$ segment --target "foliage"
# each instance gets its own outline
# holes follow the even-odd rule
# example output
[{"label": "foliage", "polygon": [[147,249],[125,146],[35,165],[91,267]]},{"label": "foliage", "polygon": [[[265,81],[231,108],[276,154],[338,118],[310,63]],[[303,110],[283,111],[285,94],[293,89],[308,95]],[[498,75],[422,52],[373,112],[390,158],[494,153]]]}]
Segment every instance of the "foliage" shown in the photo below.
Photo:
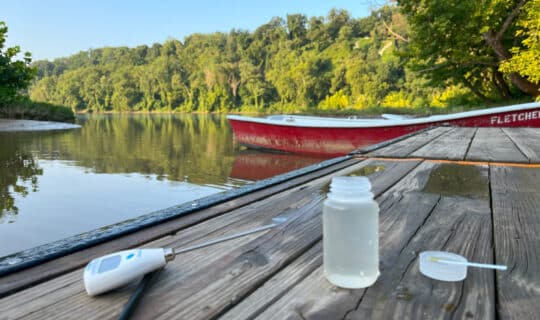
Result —
[{"label": "foliage", "polygon": [[75,118],[73,111],[67,107],[53,105],[45,102],[34,102],[27,99],[21,99],[18,101],[0,106],[0,118],[22,119],[41,120],[65,122],[73,122]]},{"label": "foliage", "polygon": [[[192,34],[182,41],[171,39],[162,44],[147,46],[91,49],[66,58],[35,62],[38,78],[30,90],[31,99],[70,107],[77,112],[135,111],[139,112],[162,111],[189,112],[297,112],[346,109],[365,110],[384,105],[415,110],[429,107],[432,102],[446,106],[450,103],[482,103],[513,99],[520,96],[519,86],[509,84],[519,80],[514,73],[501,73],[498,68],[501,60],[485,38],[493,33],[489,26],[500,29],[509,10],[515,9],[515,2],[508,0],[491,2],[433,1],[404,1],[399,2],[400,6],[383,6],[367,17],[355,19],[346,10],[332,9],[326,17],[307,17],[301,14],[290,14],[284,19],[275,17],[252,32],[234,29],[228,33]],[[460,87],[459,99],[437,100],[445,88]],[[520,26],[514,22],[499,43],[509,46]]]},{"label": "foliage", "polygon": [[499,70],[499,66],[512,57],[512,52],[518,52],[523,45],[512,51],[509,50],[519,38],[524,28],[521,12],[525,0],[468,1],[452,0],[430,0],[398,0],[401,11],[407,18],[410,30],[409,41],[405,54],[413,70],[420,72],[429,80],[431,86],[445,87],[449,85],[460,85],[467,88],[484,101],[515,98],[523,95],[538,96],[538,86],[509,69],[501,69],[504,73]]},{"label": "foliage", "polygon": [[[30,97],[34,100],[69,106],[75,111],[121,111],[234,112],[298,112],[323,108],[335,109],[353,105],[378,105],[391,92],[403,90],[406,74],[403,58],[394,54],[407,43],[395,39],[388,30],[407,33],[406,23],[395,6],[386,6],[364,18],[354,19],[346,10],[332,9],[326,17],[307,17],[301,14],[292,14],[283,19],[275,17],[252,32],[233,30],[229,33],[193,34],[180,41],[171,39],[162,44],[132,48],[103,48],[84,51],[70,57],[47,61],[38,61],[33,64],[38,70],[38,79],[30,90]],[[421,93],[429,95],[429,90]],[[429,101],[427,96],[421,101]]]},{"label": "foliage", "polygon": [[348,99],[343,90],[340,90],[331,96],[327,96],[319,105],[320,109],[325,110],[336,110],[343,109],[349,106],[350,105]]},{"label": "foliage", "polygon": [[515,31],[516,38],[522,38],[521,46],[515,46],[510,50],[513,54],[512,58],[503,62],[500,69],[506,73],[516,72],[538,85],[540,81],[540,0],[532,0],[523,6],[524,13],[523,18],[517,23],[520,28]]},{"label": "foliage", "polygon": [[475,105],[479,104],[478,98],[472,97],[468,94],[470,92],[462,86],[458,85],[454,85],[443,89],[433,95],[430,105],[434,107],[440,108],[451,107],[456,107],[470,105]]},{"label": "foliage", "polygon": [[387,95],[384,99],[382,103],[382,105],[386,107],[399,108],[407,108],[412,106],[412,102],[410,98],[405,92],[401,91],[397,92],[392,92]]},{"label": "foliage", "polygon": [[14,59],[21,51],[19,46],[12,47],[4,49],[8,29],[5,23],[0,20],[0,117],[9,118],[19,118],[41,120],[64,121],[74,121],[74,115],[72,110],[64,107],[58,106],[43,102],[39,103],[30,101],[26,95],[25,91],[30,84],[36,73],[36,69],[30,66],[31,60],[31,54],[26,52],[22,61]]},{"label": "foliage", "polygon": [[20,92],[28,87],[34,75],[34,69],[30,67],[31,59],[30,53],[26,52],[22,61],[20,60],[14,60],[15,58],[21,51],[19,46],[4,48],[5,43],[7,36],[8,29],[4,21],[0,21],[0,106],[17,101],[21,97]]}]

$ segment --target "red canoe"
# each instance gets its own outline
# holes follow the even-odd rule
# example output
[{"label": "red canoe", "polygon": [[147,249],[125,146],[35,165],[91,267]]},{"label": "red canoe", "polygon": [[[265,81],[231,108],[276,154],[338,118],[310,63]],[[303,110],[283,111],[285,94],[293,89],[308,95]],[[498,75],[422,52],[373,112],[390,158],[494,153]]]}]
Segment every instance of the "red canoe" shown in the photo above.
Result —
[{"label": "red canoe", "polygon": [[231,115],[227,117],[238,142],[249,147],[315,155],[334,156],[343,155],[362,147],[395,138],[399,136],[433,126],[446,125],[468,127],[540,127],[540,102],[531,103],[472,111],[446,115],[440,115],[421,118],[407,118],[387,115],[385,119],[368,119],[334,118],[283,115],[264,118],[248,117]]}]

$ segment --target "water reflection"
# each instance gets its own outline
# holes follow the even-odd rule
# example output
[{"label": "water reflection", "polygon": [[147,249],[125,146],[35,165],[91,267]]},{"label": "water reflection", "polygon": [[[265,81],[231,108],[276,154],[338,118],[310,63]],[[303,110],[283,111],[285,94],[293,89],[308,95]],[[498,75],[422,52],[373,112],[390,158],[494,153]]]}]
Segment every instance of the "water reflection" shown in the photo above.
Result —
[{"label": "water reflection", "polygon": [[16,206],[13,194],[17,194],[23,197],[27,196],[29,192],[35,192],[38,187],[38,175],[42,175],[43,172],[32,155],[28,152],[20,150],[19,144],[8,136],[0,136],[0,223],[13,223],[15,220],[19,211],[18,207]]},{"label": "water reflection", "polygon": [[386,167],[383,165],[367,165],[347,175],[350,176],[368,176],[374,173],[379,172],[386,170]]},{"label": "water reflection", "polygon": [[228,176],[237,149],[224,116],[161,115],[90,115],[79,118],[79,123],[83,125],[81,130],[40,132],[0,133],[0,223],[13,220],[19,211],[13,197],[14,193],[26,196],[29,191],[39,189],[37,176],[43,173],[38,164],[39,160],[66,160],[93,173],[138,173],[157,176],[158,180],[180,181],[225,188],[236,185],[241,182],[231,180]]},{"label": "water reflection", "polygon": [[274,153],[253,151],[254,150],[245,150],[237,155],[235,159],[230,173],[230,177],[247,180],[259,180],[271,177],[308,166],[325,160],[325,158],[310,157],[299,155]]},{"label": "water reflection", "polygon": [[234,159],[235,147],[226,119],[222,116],[208,116],[168,115],[91,115],[81,119],[82,129],[71,133],[60,139],[43,140],[35,147],[45,157],[74,160],[77,165],[86,167],[96,173],[133,173],[155,174],[161,179],[180,181],[188,180],[193,183],[220,185],[227,182],[229,169]]},{"label": "water reflection", "polygon": [[0,256],[110,224],[202,197],[246,183],[228,177],[237,149],[225,117],[221,116],[163,115],[88,115],[77,120],[84,126],[79,130],[42,132],[0,133]]},{"label": "water reflection", "polygon": [[78,118],[81,129],[65,131],[13,133],[0,133],[0,256],[136,217],[143,214],[187,202],[228,189],[320,162],[320,158],[246,151],[239,152],[225,116],[201,115],[164,115],[90,115]]},{"label": "water reflection", "polygon": [[425,192],[439,194],[445,196],[459,196],[484,199],[489,197],[487,185],[488,181],[487,172],[482,170],[480,166],[450,164],[441,164],[430,172],[429,178],[423,190]]}]

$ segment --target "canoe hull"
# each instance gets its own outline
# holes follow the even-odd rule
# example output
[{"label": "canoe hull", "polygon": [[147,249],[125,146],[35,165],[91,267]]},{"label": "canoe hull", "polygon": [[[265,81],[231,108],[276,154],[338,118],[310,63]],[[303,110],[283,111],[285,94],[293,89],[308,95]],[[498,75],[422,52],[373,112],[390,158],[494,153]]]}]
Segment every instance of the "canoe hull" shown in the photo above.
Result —
[{"label": "canoe hull", "polygon": [[540,105],[535,108],[519,109],[505,112],[501,112],[450,119],[446,119],[427,121],[403,121],[399,123],[395,121],[388,121],[388,125],[381,125],[380,120],[377,126],[371,126],[364,124],[356,126],[352,124],[346,127],[312,126],[305,126],[286,123],[281,124],[277,122],[251,121],[242,117],[229,117],[229,121],[238,142],[249,147],[269,149],[286,152],[308,154],[322,156],[334,156],[343,155],[359,148],[377,143],[430,127],[444,125],[466,127],[540,127]]}]

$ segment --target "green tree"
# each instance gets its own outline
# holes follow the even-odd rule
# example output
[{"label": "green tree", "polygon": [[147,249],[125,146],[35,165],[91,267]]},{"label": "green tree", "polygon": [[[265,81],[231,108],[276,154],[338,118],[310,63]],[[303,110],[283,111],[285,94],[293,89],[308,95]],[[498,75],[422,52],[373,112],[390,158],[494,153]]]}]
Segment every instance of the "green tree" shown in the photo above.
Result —
[{"label": "green tree", "polygon": [[[536,57],[534,22],[538,20],[532,5],[510,0],[463,2],[456,0],[448,2],[402,0],[399,6],[383,6],[367,17],[353,18],[346,10],[332,9],[326,17],[307,17],[301,14],[288,14],[285,19],[276,17],[252,31],[233,30],[228,33],[192,34],[181,40],[169,39],[164,43],[137,47],[99,48],[81,52],[70,57],[33,63],[38,69],[38,80],[29,91],[33,99],[67,105],[76,110],[215,112],[237,111],[294,112],[323,108],[332,109],[363,108],[377,106],[424,107],[436,104],[440,107],[459,104],[480,103],[474,94],[486,101],[522,96],[515,81],[517,75],[533,84],[535,75],[534,62],[525,64],[527,57]],[[499,40],[517,59],[501,59],[494,48]],[[501,39],[497,38],[501,30],[505,30]],[[513,63],[512,69],[503,66]]]},{"label": "green tree", "polygon": [[450,0],[445,1],[437,0],[399,0],[398,4],[408,20],[410,27],[410,40],[408,48],[408,55],[413,69],[422,73],[431,80],[433,85],[463,84],[478,96],[486,100],[494,97],[494,91],[501,98],[506,99],[511,96],[511,85],[522,93],[533,96],[538,96],[538,86],[515,72],[511,72],[504,75],[499,71],[500,64],[512,57],[511,47],[515,40],[515,32],[519,25],[520,13],[527,0],[468,1]]},{"label": "green tree", "polygon": [[8,104],[20,99],[22,91],[28,87],[35,74],[35,70],[30,67],[31,59],[31,54],[28,52],[24,53],[24,57],[23,60],[14,60],[21,51],[19,46],[4,48],[5,43],[7,36],[8,28],[4,22],[0,20],[0,105]]},{"label": "green tree", "polygon": [[522,46],[514,46],[510,50],[513,55],[511,59],[504,61],[501,66],[501,70],[506,73],[517,73],[532,82],[538,84],[540,83],[540,0],[533,0],[524,5],[523,10],[523,17],[518,23],[519,28],[516,32],[516,38],[522,38]]}]

